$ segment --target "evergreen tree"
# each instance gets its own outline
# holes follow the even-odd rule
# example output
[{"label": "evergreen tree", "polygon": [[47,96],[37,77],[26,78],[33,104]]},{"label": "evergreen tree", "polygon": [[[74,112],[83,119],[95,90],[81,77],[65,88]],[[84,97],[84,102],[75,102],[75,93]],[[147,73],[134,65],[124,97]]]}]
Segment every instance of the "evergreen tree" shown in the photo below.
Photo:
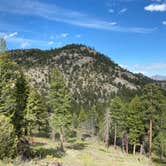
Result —
[{"label": "evergreen tree", "polygon": [[62,73],[60,72],[58,68],[55,68],[51,74],[49,91],[48,96],[48,103],[50,104],[52,111],[50,119],[50,124],[52,128],[54,131],[58,129],[59,130],[58,132],[60,135],[60,144],[61,150],[64,150],[64,144],[63,146],[64,138],[64,128],[68,127],[71,125],[71,121],[72,119],[70,110],[71,96],[67,88],[66,89],[65,81],[64,81]]},{"label": "evergreen tree", "polygon": [[11,60],[10,56],[6,54],[1,54],[0,57],[0,80],[1,78],[0,87],[0,113],[10,117],[10,121],[14,128],[16,134],[18,138],[17,147],[17,152],[22,155],[22,151],[24,153],[20,148],[21,143],[21,139],[24,133],[24,128],[26,127],[24,124],[24,110],[26,106],[28,91],[28,86],[25,78],[22,71],[21,70],[17,64]]},{"label": "evergreen tree", "polygon": [[139,97],[137,96],[134,98],[133,98],[129,105],[128,111],[127,114],[127,123],[129,130],[129,134],[130,144],[133,145],[133,153],[135,156],[136,146],[140,146],[140,140],[139,142],[141,135],[145,132],[144,125],[143,117],[144,115],[142,109],[141,101]]},{"label": "evergreen tree", "polygon": [[25,122],[27,127],[26,132],[26,134],[30,135],[31,134],[31,130],[35,128],[36,127],[40,130],[41,128],[46,127],[48,119],[48,111],[46,106],[43,100],[39,94],[36,90],[31,88],[28,96],[26,109],[25,110]]},{"label": "evergreen tree", "polygon": [[110,105],[112,116],[112,122],[114,130],[114,147],[116,150],[116,146],[117,134],[118,130],[121,128],[122,124],[122,102],[120,98],[119,97],[115,97],[115,98],[111,100]]},{"label": "evergreen tree", "polygon": [[104,119],[103,132],[103,136],[105,143],[105,145],[108,151],[109,145],[110,138],[109,140],[110,134],[110,130],[112,119],[111,115],[110,108],[107,108],[104,115]]},{"label": "evergreen tree", "polygon": [[159,112],[159,108],[162,103],[163,95],[160,88],[154,84],[149,84],[147,85],[146,85],[143,92],[143,96],[142,99],[144,103],[144,105],[146,112],[147,118],[149,121],[149,128],[148,126],[149,132],[149,158],[152,159],[152,150],[153,128],[156,126],[153,126],[153,124],[157,119]]}]

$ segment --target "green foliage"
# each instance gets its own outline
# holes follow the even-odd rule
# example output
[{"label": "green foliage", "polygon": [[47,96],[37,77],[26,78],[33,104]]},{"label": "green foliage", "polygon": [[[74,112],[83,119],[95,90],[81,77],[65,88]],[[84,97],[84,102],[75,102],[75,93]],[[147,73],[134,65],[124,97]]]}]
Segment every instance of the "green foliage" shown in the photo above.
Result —
[{"label": "green foliage", "polygon": [[0,159],[3,159],[7,157],[12,158],[16,155],[17,138],[15,132],[14,126],[10,123],[10,118],[7,117],[3,115],[0,115]]},{"label": "green foliage", "polygon": [[26,131],[29,136],[30,134],[32,129],[36,128],[40,130],[46,126],[48,122],[48,110],[44,101],[37,91],[36,90],[31,88],[28,96],[26,109],[25,110],[25,119],[24,117],[25,124],[27,127]]},{"label": "green foliage", "polygon": [[144,122],[143,120],[144,114],[142,110],[142,107],[140,98],[137,96],[134,98],[133,98],[129,105],[129,108],[127,113],[127,117],[126,121],[129,132],[129,136],[130,142],[132,145],[140,145],[140,144],[139,140],[141,136],[145,131],[144,126]]},{"label": "green foliage", "polygon": [[49,90],[48,97],[48,102],[51,107],[52,112],[51,115],[51,120],[50,122],[52,127],[56,129],[56,128],[61,127],[66,127],[70,125],[71,123],[71,114],[70,110],[71,96],[67,88],[66,87],[63,77],[62,73],[60,72],[58,68],[55,68],[52,73],[51,77]]},{"label": "green foliage", "polygon": [[50,125],[52,129],[52,131],[56,131],[59,130],[58,132],[60,136],[60,142],[61,150],[64,151],[63,140],[64,132],[66,128],[71,128],[72,116],[70,109],[71,103],[71,96],[67,88],[66,89],[65,81],[64,81],[62,73],[60,72],[58,68],[54,68],[51,74],[49,89],[48,98],[48,104],[49,104],[51,108]]}]

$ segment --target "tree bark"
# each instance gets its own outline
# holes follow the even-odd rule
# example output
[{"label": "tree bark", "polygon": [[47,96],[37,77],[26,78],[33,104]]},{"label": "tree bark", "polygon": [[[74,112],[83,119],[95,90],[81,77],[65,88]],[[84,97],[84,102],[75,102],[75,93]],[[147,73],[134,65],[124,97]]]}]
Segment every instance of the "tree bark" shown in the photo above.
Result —
[{"label": "tree bark", "polygon": [[137,154],[136,153],[136,145],[134,143],[133,148],[133,155]]},{"label": "tree bark", "polygon": [[60,147],[63,152],[64,150],[64,145],[63,142],[64,144],[63,135],[63,130],[61,126],[60,128]]},{"label": "tree bark", "polygon": [[116,145],[117,135],[117,130],[116,125],[115,123],[114,134],[114,149],[116,149]]},{"label": "tree bark", "polygon": [[51,138],[52,136],[52,141],[55,142],[55,133],[54,129],[52,129]]},{"label": "tree bark", "polygon": [[128,142],[129,144],[128,135],[127,133],[125,136],[125,148],[127,154],[128,152]]},{"label": "tree bark", "polygon": [[123,137],[122,139],[122,151],[124,154],[125,150],[125,142]]},{"label": "tree bark", "polygon": [[152,157],[152,129],[153,125],[152,118],[152,112],[150,115],[149,129],[149,158],[151,161]]},{"label": "tree bark", "polygon": [[163,155],[164,146],[163,148],[163,143],[161,141],[160,146],[161,150],[160,155],[160,161],[164,160],[163,159],[164,153]]}]

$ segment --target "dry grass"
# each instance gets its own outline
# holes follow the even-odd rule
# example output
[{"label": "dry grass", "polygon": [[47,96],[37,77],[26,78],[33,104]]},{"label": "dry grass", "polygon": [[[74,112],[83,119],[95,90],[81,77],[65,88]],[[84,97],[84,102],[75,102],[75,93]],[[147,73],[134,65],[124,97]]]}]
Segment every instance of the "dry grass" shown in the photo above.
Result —
[{"label": "dry grass", "polygon": [[89,140],[84,142],[77,140],[70,140],[71,144],[66,144],[66,152],[64,153],[60,152],[57,147],[59,147],[58,146],[57,142],[53,142],[49,139],[43,138],[39,138],[35,137],[34,139],[33,137],[34,143],[33,148],[36,153],[36,158],[35,158],[31,161],[23,163],[19,162],[19,160],[16,160],[14,164],[9,164],[4,162],[0,162],[0,166],[52,166],[56,166],[56,162],[63,163],[62,166],[154,166],[156,165],[152,163],[145,157],[138,155],[132,156],[134,155],[126,154],[122,153],[120,149],[115,150],[114,148],[110,147],[107,151],[104,147],[104,145],[96,140]]}]

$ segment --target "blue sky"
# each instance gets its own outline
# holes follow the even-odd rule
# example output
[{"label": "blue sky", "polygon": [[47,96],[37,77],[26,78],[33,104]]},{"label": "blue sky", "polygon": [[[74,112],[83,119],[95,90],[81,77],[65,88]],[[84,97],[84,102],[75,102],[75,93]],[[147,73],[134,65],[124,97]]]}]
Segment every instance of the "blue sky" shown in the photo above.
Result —
[{"label": "blue sky", "polygon": [[166,0],[14,0],[10,1],[4,0],[0,0],[0,37],[5,37],[9,49],[22,48],[35,48],[46,49],[60,47],[72,43],[79,43],[88,45],[105,54],[122,66],[134,72],[141,72],[149,76],[157,74],[166,75]]}]

